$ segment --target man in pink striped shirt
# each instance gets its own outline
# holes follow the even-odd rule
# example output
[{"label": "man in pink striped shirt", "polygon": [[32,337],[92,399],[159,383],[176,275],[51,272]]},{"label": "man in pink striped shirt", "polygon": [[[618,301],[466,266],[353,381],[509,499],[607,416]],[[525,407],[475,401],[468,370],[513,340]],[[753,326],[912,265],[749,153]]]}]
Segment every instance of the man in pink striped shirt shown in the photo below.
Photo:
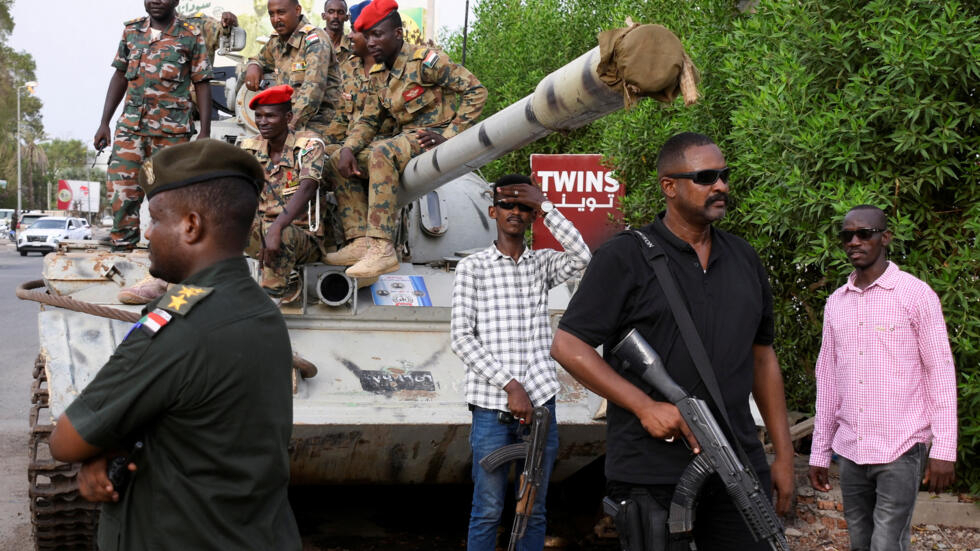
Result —
[{"label": "man in pink striped shirt", "polygon": [[934,493],[953,483],[956,452],[956,389],[953,361],[939,298],[928,285],[887,260],[887,248],[892,238],[884,211],[876,207],[862,204],[848,211],[839,237],[854,269],[847,282],[829,297],[824,314],[823,341],[816,367],[817,403],[809,473],[811,485],[819,491],[829,491],[828,472],[832,451],[840,456],[840,481],[851,550],[908,550],[910,543],[910,525],[920,480]]}]

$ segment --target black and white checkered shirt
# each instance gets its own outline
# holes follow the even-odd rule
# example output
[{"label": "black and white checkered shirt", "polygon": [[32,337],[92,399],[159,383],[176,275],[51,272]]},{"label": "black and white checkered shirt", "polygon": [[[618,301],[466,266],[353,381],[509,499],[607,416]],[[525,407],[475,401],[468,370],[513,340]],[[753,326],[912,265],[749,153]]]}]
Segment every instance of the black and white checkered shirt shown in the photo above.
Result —
[{"label": "black and white checkered shirt", "polygon": [[548,313],[548,290],[582,273],[591,259],[590,251],[577,229],[555,209],[544,217],[544,223],[564,248],[564,252],[548,249],[538,250],[526,249],[517,262],[497,249],[495,244],[460,261],[457,267],[452,303],[451,333],[453,350],[467,368],[465,397],[469,404],[489,409],[507,411],[507,394],[502,388],[514,378],[523,385],[534,406],[540,406],[557,393],[560,387],[557,377],[556,364],[550,356],[552,336]]}]

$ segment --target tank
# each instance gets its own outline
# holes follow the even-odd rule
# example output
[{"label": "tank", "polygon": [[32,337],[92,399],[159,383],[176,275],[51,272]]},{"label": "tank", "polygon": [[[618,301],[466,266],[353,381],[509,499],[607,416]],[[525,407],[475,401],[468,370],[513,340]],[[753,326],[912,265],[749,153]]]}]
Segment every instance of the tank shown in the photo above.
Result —
[{"label": "tank", "polygon": [[[348,278],[341,267],[313,264],[302,267],[304,294],[295,306],[283,308],[294,352],[294,428],[289,450],[292,484],[434,484],[468,482],[471,459],[468,441],[470,416],[463,399],[465,367],[450,349],[450,303],[456,262],[468,253],[486,247],[495,238],[495,226],[486,213],[491,200],[488,184],[474,172],[483,165],[551,133],[577,128],[623,107],[623,94],[603,83],[596,73],[600,55],[598,46],[542,80],[530,95],[411,161],[404,172],[399,197],[403,221],[399,242],[404,253],[400,269],[371,285]],[[18,297],[42,302],[38,318],[41,349],[34,370],[31,417],[30,497],[37,549],[91,549],[98,508],[79,499],[74,479],[78,466],[54,461],[47,450],[47,439],[58,416],[96,374],[136,319],[139,308],[117,304],[116,292],[144,278],[149,264],[146,253],[119,254],[99,249],[95,243],[67,243],[45,259],[41,280],[20,286]],[[561,447],[552,480],[563,480],[604,454],[605,425],[601,418],[602,401],[560,369],[557,402]],[[550,291],[549,310],[554,328],[578,283],[573,280]]]}]

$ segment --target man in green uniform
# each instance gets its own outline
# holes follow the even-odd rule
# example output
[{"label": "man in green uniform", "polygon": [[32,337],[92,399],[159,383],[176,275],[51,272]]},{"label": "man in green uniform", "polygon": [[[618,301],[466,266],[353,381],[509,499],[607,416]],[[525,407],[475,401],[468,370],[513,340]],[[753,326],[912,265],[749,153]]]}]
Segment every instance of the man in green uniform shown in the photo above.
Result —
[{"label": "man in green uniform", "polygon": [[[103,551],[147,549],[174,550],[232,549],[301,550],[301,541],[286,495],[289,476],[288,444],[292,427],[291,345],[283,317],[251,277],[243,254],[263,177],[262,167],[247,153],[219,140],[201,140],[168,148],[154,155],[142,168],[138,179],[149,200],[150,273],[174,284],[164,296],[150,303],[106,364],[60,416],[50,440],[51,455],[60,461],[83,462],[78,477],[80,494],[87,500],[102,502],[97,546]],[[143,450],[127,464],[130,479],[122,492],[107,477],[107,459],[134,448],[139,441]]]},{"label": "man in green uniform", "polygon": [[331,126],[339,102],[340,86],[340,73],[327,32],[315,27],[302,15],[302,8],[297,0],[268,0],[268,9],[271,22],[276,32],[255,57],[249,60],[245,77],[245,84],[248,89],[254,91],[258,90],[264,72],[274,72],[276,85],[289,85],[296,91],[293,100],[293,118],[289,128],[314,131],[328,142],[340,142],[343,138],[343,130]]},{"label": "man in green uniform", "polygon": [[246,251],[248,255],[259,260],[262,266],[261,285],[269,295],[281,303],[293,302],[301,294],[302,284],[294,270],[297,265],[316,262],[321,259],[321,247],[324,230],[321,226],[319,186],[324,162],[324,142],[317,134],[306,131],[296,132],[288,128],[293,115],[291,100],[293,89],[286,84],[266,89],[251,100],[249,107],[255,111],[255,119],[260,135],[245,141],[241,147],[255,157],[264,168],[265,185],[261,194],[259,206]]},{"label": "man in green uniform", "polygon": [[325,29],[329,36],[334,53],[338,63],[342,63],[348,59],[352,54],[352,49],[350,37],[344,34],[344,24],[348,19],[348,10],[346,0],[327,0],[324,4],[324,11],[321,15],[325,23]]},{"label": "man in green uniform", "polygon": [[[367,278],[397,270],[398,262],[394,247],[397,205],[396,192],[404,166],[413,157],[463,131],[479,117],[487,97],[487,90],[472,73],[435,50],[411,45],[404,41],[401,19],[395,0],[375,0],[360,13],[354,30],[366,33],[369,51],[378,63],[371,70],[372,76],[377,72],[388,71],[379,92],[369,101],[338,152],[330,158],[335,168],[343,178],[366,175],[356,157],[366,146],[371,145],[366,174],[369,180],[367,194],[357,199],[360,204],[353,211],[366,210],[367,237],[371,240],[366,252],[359,257],[351,244],[326,260],[332,263],[351,266],[346,273],[352,277]],[[386,115],[393,117],[400,126],[400,133],[394,137],[372,143]],[[342,213],[348,208],[338,193],[338,206]],[[456,93],[460,95],[458,107],[454,103]]]},{"label": "man in green uniform", "polygon": [[[175,14],[177,0],[155,0],[144,3],[149,16],[127,21],[112,66],[115,70],[110,80],[100,125],[94,137],[95,149],[104,149],[110,142],[109,120],[125,94],[126,98],[122,113],[117,122],[107,174],[107,192],[113,215],[113,225],[110,235],[115,251],[132,250],[140,240],[139,210],[144,194],[135,181],[142,162],[160,149],[189,141],[195,130],[192,120],[191,84],[199,105],[211,105],[210,81],[212,74],[205,45],[200,31]],[[158,283],[149,282],[134,291],[120,294],[126,303],[142,304],[158,296],[166,288]],[[201,116],[201,137],[208,137],[210,132],[210,110],[206,110]]]}]

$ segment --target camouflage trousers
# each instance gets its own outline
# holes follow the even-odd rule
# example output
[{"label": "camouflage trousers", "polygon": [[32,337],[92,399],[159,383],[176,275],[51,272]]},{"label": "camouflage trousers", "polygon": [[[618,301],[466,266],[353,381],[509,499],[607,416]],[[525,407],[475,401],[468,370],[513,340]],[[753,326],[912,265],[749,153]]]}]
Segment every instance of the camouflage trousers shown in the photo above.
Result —
[{"label": "camouflage trousers", "polygon": [[[261,269],[260,284],[271,296],[280,296],[287,290],[290,275],[297,265],[319,262],[322,258],[321,241],[314,235],[302,227],[295,224],[291,224],[282,230],[279,256],[270,264],[263,264]],[[265,237],[274,219],[257,216],[253,221],[248,244],[245,251],[248,256],[257,259],[263,245]]]},{"label": "camouflage trousers", "polygon": [[164,136],[152,136],[136,134],[117,127],[107,171],[107,197],[111,206],[113,221],[110,237],[115,250],[134,248],[140,241],[140,224],[139,213],[144,194],[137,181],[138,172],[144,161],[148,159],[156,152],[166,147],[187,142],[191,139],[191,134]]},{"label": "camouflage trousers", "polygon": [[335,193],[346,239],[366,236],[394,241],[397,230],[397,192],[402,171],[410,159],[422,153],[415,131],[408,131],[389,138],[373,142],[370,147],[363,150],[356,156],[360,172],[368,176],[367,180],[355,177],[347,179],[340,177],[336,165],[340,155],[331,154],[331,162],[327,171],[337,184]]}]

